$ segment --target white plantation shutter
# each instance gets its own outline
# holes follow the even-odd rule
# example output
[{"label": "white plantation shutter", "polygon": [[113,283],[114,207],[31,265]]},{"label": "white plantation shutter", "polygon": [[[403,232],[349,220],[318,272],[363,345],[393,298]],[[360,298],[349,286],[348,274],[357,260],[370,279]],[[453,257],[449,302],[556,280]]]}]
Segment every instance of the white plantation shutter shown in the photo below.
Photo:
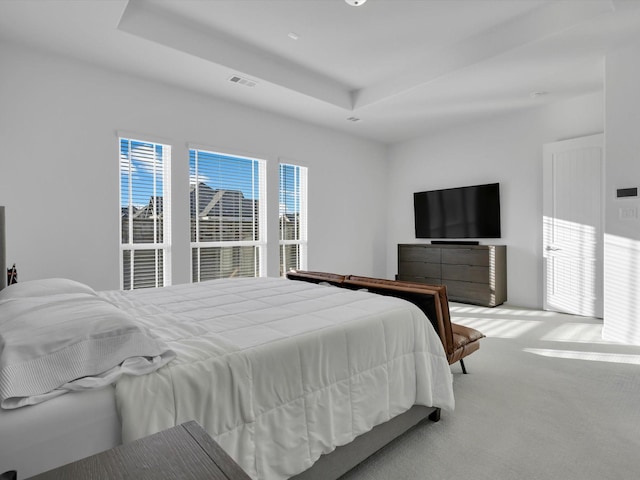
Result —
[{"label": "white plantation shutter", "polygon": [[210,279],[232,277],[254,277],[263,275],[264,270],[263,263],[265,236],[266,190],[265,186],[266,166],[263,160],[241,157],[197,149],[190,149],[190,197],[192,268],[192,281],[196,282]]},{"label": "white plantation shutter", "polygon": [[169,261],[170,249],[170,184],[169,179],[171,148],[167,145],[124,138],[120,138],[120,189],[121,213],[121,288],[128,290],[139,288],[164,286],[170,283]]},{"label": "white plantation shutter", "polygon": [[307,269],[307,168],[288,164],[280,164],[279,196],[280,216],[279,227],[280,275],[284,276],[290,269]]}]

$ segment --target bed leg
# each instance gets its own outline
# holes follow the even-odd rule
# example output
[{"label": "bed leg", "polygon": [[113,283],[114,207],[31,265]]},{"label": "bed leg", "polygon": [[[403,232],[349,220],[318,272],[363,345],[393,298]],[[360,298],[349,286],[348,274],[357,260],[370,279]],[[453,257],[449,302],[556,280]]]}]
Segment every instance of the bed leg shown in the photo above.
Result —
[{"label": "bed leg", "polygon": [[441,414],[441,410],[440,408],[436,408],[428,417],[430,421],[437,422],[440,420]]},{"label": "bed leg", "polygon": [[459,361],[462,368],[462,370],[463,374],[467,374],[467,373],[464,363],[462,359],[459,360]]}]

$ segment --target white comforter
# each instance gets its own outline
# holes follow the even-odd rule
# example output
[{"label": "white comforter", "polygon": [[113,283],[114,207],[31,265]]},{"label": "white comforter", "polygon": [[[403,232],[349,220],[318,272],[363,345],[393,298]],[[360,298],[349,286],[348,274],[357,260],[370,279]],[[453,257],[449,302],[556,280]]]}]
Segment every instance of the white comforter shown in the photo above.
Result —
[{"label": "white comforter", "polygon": [[117,382],[116,393],[125,442],[195,419],[254,479],[274,480],[287,478],[310,467],[319,457],[416,404],[452,409],[454,405],[451,373],[440,341],[428,319],[416,306],[402,300],[338,288],[282,279],[258,278],[221,280],[132,292],[105,292],[101,295],[131,313],[175,351],[178,358],[154,373],[139,377],[125,376]]}]

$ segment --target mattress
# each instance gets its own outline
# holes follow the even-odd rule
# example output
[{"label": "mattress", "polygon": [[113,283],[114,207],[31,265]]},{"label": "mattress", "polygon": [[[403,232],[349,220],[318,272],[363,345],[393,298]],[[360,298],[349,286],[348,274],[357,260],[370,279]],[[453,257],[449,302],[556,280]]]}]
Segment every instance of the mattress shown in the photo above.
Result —
[{"label": "mattress", "polygon": [[415,306],[400,299],[333,287],[273,278],[246,279],[227,279],[134,292],[106,292],[101,295],[133,316],[177,353],[177,358],[156,372],[138,377],[124,376],[116,384],[117,405],[122,421],[124,442],[136,439],[190,420],[196,420],[240,465],[253,479],[284,479],[306,470],[322,455],[410,408],[414,404],[453,409],[452,376],[440,340],[426,316]]},{"label": "mattress", "polygon": [[99,389],[72,393],[60,396],[37,405],[11,410],[0,409],[0,473],[9,470],[18,470],[18,478],[23,479],[111,448],[121,443],[121,426],[116,410],[114,388],[110,386]]}]

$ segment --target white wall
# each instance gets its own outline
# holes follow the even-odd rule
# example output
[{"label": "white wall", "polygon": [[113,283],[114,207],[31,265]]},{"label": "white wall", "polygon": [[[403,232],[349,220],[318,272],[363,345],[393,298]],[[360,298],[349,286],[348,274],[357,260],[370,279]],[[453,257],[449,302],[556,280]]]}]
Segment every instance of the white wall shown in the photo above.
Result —
[{"label": "white wall", "polygon": [[0,205],[6,205],[7,243],[7,262],[16,262],[21,280],[59,276],[80,280],[98,289],[119,288],[119,180],[117,131],[129,131],[173,144],[173,197],[176,201],[173,216],[173,264],[174,284],[189,281],[188,159],[186,141],[226,151],[268,159],[269,199],[269,275],[278,275],[277,230],[277,166],[279,157],[309,167],[309,269],[379,276],[385,275],[385,210],[386,150],[383,145],[257,110],[98,68],[90,65],[14,45],[0,44]]},{"label": "white wall", "polygon": [[[606,202],[604,279],[605,283],[603,336],[607,339],[640,345],[640,219],[640,198],[616,199],[616,189],[634,187],[640,189],[640,95],[637,90],[640,83],[640,41],[607,55],[606,70],[606,133],[605,137],[606,153]],[[620,209],[635,209],[636,215],[628,219],[620,219]]]},{"label": "white wall", "polygon": [[[119,209],[117,130],[150,135],[173,144],[174,233],[173,264],[174,284],[189,280],[188,217],[188,174],[186,141],[269,160],[270,239],[277,239],[275,184],[279,157],[309,167],[309,269],[392,277],[397,271],[396,243],[414,242],[412,195],[414,191],[500,181],[502,192],[503,243],[508,245],[509,304],[536,307],[542,306],[541,279],[541,198],[542,144],[603,131],[603,95],[595,94],[518,114],[498,117],[394,145],[388,149],[379,144],[261,111],[14,45],[0,44],[0,205],[7,205],[7,262],[16,262],[22,279],[61,276],[78,279],[100,290],[119,287],[118,240]],[[269,275],[277,275],[277,253],[275,240],[269,252]]]},{"label": "white wall", "polygon": [[507,244],[508,304],[536,308],[542,308],[542,146],[546,143],[596,133],[603,132],[603,94],[597,93],[575,99],[483,121],[440,132],[395,145],[390,149],[389,182],[387,277],[392,278],[397,272],[397,243],[429,242],[414,239],[413,192],[486,183],[500,182],[501,202],[502,239],[480,240],[482,244]]}]

